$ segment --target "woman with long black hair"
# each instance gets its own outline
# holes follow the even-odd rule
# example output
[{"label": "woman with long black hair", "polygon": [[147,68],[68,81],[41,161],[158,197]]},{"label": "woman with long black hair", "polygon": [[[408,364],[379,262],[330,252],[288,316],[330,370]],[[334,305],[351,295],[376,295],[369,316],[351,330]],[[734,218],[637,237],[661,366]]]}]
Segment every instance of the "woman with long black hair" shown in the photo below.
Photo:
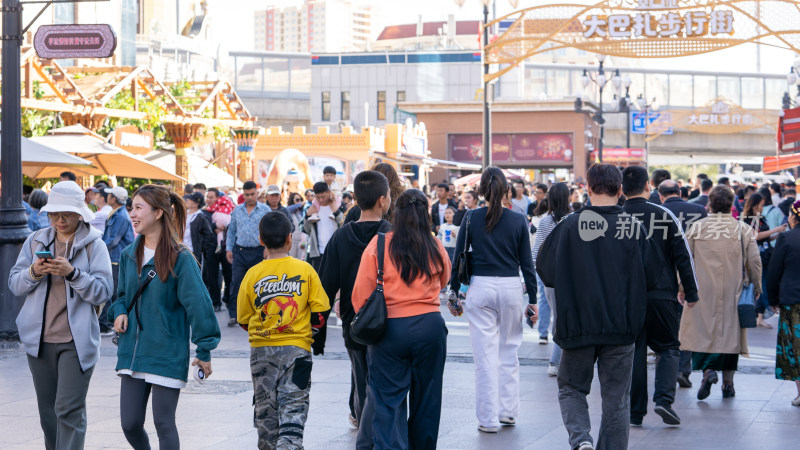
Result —
[{"label": "woman with long black hair", "polygon": [[[447,330],[440,312],[439,291],[447,284],[451,267],[448,256],[441,242],[430,233],[431,223],[426,195],[416,189],[409,189],[399,196],[393,216],[393,231],[374,237],[363,253],[352,295],[353,308],[358,312],[376,287],[378,266],[379,244],[383,243],[384,292],[388,314],[385,333],[380,342],[367,348],[369,377],[367,398],[374,408],[372,423],[372,438],[375,449],[395,449],[399,448],[436,449],[441,411],[443,372],[445,363]],[[408,414],[405,400],[410,391]]]},{"label": "woman with long black hair", "polygon": [[[524,312],[531,317],[532,323],[537,321],[538,308],[536,304],[537,284],[531,257],[529,231],[526,217],[502,207],[502,202],[508,190],[508,183],[501,169],[491,166],[483,171],[478,192],[486,199],[487,206],[471,211],[465,217],[458,235],[456,255],[465,250],[467,236],[472,250],[472,272],[464,310],[469,322],[476,374],[476,403],[479,432],[496,433],[500,425],[514,425],[519,409],[519,363],[517,353],[522,341],[522,322]],[[523,306],[523,292],[519,277],[521,269],[529,300],[527,311]],[[457,278],[457,268],[453,268],[450,289],[459,293],[460,285]]]},{"label": "woman with long black hair", "polygon": [[[547,208],[547,212],[542,218],[536,233],[532,253],[532,258],[535,265],[539,249],[549,235],[558,223],[570,213],[570,190],[565,183],[557,183],[548,190],[546,200]],[[558,344],[554,344],[547,372],[549,376],[557,376],[561,355],[561,349]],[[555,316],[555,299],[554,289],[545,287],[544,292],[545,296],[545,300],[549,307],[546,312],[543,304],[541,308],[542,315],[549,315],[551,310]],[[540,316],[542,323],[550,323],[550,317],[546,317]],[[553,318],[553,334],[555,337],[555,317]],[[548,328],[545,326],[545,334]]]}]

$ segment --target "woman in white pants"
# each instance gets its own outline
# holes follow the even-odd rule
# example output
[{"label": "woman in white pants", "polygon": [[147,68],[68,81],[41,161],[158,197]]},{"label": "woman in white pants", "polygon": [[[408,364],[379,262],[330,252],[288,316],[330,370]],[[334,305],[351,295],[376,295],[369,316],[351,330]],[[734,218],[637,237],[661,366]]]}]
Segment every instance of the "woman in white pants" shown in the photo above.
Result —
[{"label": "woman in white pants", "polygon": [[[508,189],[506,178],[498,167],[489,167],[483,172],[478,193],[485,198],[488,206],[469,211],[462,222],[456,246],[456,255],[471,246],[472,273],[464,307],[469,322],[476,374],[476,403],[479,432],[496,433],[501,425],[514,425],[519,411],[519,364],[517,352],[522,342],[522,322],[526,313],[536,323],[538,309],[536,302],[537,285],[530,250],[530,238],[526,216],[502,207],[502,201]],[[459,293],[458,267],[454,265],[450,289]],[[523,305],[523,289],[519,279],[521,269],[529,299],[527,310]]]}]

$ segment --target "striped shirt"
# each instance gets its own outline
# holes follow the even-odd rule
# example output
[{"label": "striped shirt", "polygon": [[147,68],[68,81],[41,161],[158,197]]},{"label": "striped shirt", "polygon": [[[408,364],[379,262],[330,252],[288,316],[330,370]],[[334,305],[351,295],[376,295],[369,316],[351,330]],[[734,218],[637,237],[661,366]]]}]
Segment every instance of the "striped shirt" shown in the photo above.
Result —
[{"label": "striped shirt", "polygon": [[534,244],[532,250],[532,256],[534,267],[536,267],[536,259],[541,246],[558,223],[555,220],[552,214],[549,213],[542,216],[542,218],[537,227],[534,240]]}]

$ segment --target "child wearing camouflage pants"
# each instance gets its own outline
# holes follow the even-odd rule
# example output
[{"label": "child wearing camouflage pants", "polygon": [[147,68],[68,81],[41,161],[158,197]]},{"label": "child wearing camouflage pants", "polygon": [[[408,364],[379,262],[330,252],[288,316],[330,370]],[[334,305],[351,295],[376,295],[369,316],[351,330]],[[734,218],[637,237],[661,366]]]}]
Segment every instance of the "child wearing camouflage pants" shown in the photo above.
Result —
[{"label": "child wearing camouflage pants", "polygon": [[261,243],[265,246],[268,258],[250,269],[244,278],[237,299],[237,321],[248,332],[251,349],[250,365],[254,388],[254,425],[258,431],[258,449],[302,449],[303,433],[309,406],[310,377],[312,366],[311,347],[314,332],[321,327],[330,308],[329,301],[316,272],[308,263],[289,257],[288,253],[292,245],[292,224],[282,212],[270,212],[261,219],[259,229]]}]

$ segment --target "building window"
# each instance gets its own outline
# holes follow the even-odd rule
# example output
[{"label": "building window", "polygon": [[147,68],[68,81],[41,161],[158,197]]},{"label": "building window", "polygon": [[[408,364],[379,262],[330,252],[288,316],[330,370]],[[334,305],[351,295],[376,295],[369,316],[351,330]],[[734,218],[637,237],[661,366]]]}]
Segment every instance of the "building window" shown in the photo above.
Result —
[{"label": "building window", "polygon": [[322,121],[330,121],[330,91],[322,92]]},{"label": "building window", "polygon": [[346,91],[341,93],[341,120],[345,121],[350,120],[350,92]]},{"label": "building window", "polygon": [[377,96],[377,120],[386,120],[386,91],[378,91]]},{"label": "building window", "polygon": [[397,91],[397,102],[405,102],[406,100],[406,91]]}]

